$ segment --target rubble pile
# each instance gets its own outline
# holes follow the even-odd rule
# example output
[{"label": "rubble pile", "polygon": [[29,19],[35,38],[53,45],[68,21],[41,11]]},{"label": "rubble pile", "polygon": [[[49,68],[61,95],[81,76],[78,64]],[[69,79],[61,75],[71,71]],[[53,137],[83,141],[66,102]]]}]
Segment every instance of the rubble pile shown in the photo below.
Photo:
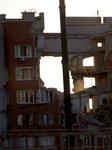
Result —
[{"label": "rubble pile", "polygon": [[103,104],[99,106],[98,107],[95,111],[95,113],[85,114],[83,117],[83,125],[86,125],[86,127],[92,126],[91,125],[99,128],[112,127],[112,102],[110,99],[108,102]]},{"label": "rubble pile", "polygon": [[94,115],[97,120],[105,124],[106,127],[108,127],[112,125],[112,102],[110,99],[108,102],[103,104],[99,106],[98,107],[95,112]]}]

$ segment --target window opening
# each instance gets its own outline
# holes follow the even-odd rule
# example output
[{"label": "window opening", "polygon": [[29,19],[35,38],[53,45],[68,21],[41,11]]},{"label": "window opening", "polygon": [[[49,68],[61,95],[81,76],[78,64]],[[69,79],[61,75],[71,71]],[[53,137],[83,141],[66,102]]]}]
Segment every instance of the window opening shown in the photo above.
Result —
[{"label": "window opening", "polygon": [[36,92],[36,95],[37,103],[51,103],[49,102],[53,103],[54,101],[54,91],[48,90],[42,91],[38,90],[40,91]]},{"label": "window opening", "polygon": [[28,148],[32,148],[34,145],[34,138],[32,137],[27,137],[27,146]]},{"label": "window opening", "polygon": [[19,126],[24,125],[33,125],[33,115],[29,114],[24,114],[22,115],[18,115],[18,125],[21,125]]},{"label": "window opening", "polygon": [[93,109],[93,99],[91,98],[89,98],[89,108],[92,109]]},{"label": "window opening", "polygon": [[23,136],[22,138],[22,136],[18,138],[19,140],[18,139],[19,143],[19,148],[32,148],[34,146],[35,140],[34,142],[34,137],[30,137],[29,135],[29,137],[25,137]]},{"label": "window opening", "polygon": [[60,113],[60,124],[63,125],[64,125],[65,119],[64,113]]},{"label": "window opening", "polygon": [[34,103],[34,91],[25,91],[27,90],[23,91],[18,91],[20,90],[16,91],[17,103]]},{"label": "window opening", "polygon": [[93,77],[84,77],[84,88],[88,88],[94,86],[95,86],[95,78]]},{"label": "window opening", "polygon": [[22,67],[17,67],[16,70],[16,80],[29,80],[33,79],[33,67],[29,67],[28,69],[28,67],[24,68],[26,67],[20,68]]},{"label": "window opening", "polygon": [[38,114],[37,117],[37,124],[40,125],[53,125],[54,123],[54,114]]},{"label": "window opening", "polygon": [[49,149],[53,149],[55,144],[55,140],[54,136],[41,136],[40,139],[40,146],[45,147]]},{"label": "window opening", "polygon": [[106,104],[107,103],[107,99],[102,99],[102,104]]},{"label": "window opening", "polygon": [[15,57],[32,57],[32,47],[30,46],[20,46],[16,45],[15,48]]},{"label": "window opening", "polygon": [[102,42],[98,42],[97,45],[97,47],[102,47],[103,45],[103,43]]},{"label": "window opening", "polygon": [[94,66],[94,57],[92,57],[94,56],[83,59],[83,66]]},{"label": "window opening", "polygon": [[21,148],[25,148],[25,137],[19,137],[19,147]]},{"label": "window opening", "polygon": [[43,124],[46,125],[48,124],[47,121],[48,123],[47,119],[47,115],[45,113],[43,116]]}]

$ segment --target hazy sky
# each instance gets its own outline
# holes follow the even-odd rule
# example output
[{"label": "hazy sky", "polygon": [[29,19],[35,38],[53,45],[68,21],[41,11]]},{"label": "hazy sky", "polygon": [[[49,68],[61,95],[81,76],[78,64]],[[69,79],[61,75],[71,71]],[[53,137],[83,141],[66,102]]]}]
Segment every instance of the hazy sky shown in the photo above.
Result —
[{"label": "hazy sky", "polygon": [[[59,0],[0,0],[0,14],[7,14],[7,18],[21,18],[21,12],[26,11],[24,10],[28,11],[32,9],[33,8],[37,13],[44,12],[45,16],[45,32],[60,32],[60,27],[59,8]],[[96,16],[97,14],[97,10],[99,10],[99,15],[104,16],[112,16],[112,8],[111,10],[112,5],[112,1],[110,0],[71,0],[65,0],[66,8],[66,15],[69,16]]]}]

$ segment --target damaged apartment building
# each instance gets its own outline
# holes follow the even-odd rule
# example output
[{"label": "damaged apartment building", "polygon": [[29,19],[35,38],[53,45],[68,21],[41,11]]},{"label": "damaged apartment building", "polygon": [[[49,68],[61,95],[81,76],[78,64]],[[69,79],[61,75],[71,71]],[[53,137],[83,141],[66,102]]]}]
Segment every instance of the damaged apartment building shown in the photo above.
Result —
[{"label": "damaged apartment building", "polygon": [[[83,114],[94,113],[97,108],[101,105],[110,101],[111,101],[112,97],[112,41],[112,17],[102,17],[104,18],[98,17],[68,17],[66,18],[67,40],[68,44],[69,64],[69,69],[71,73],[73,81],[73,86],[74,86],[73,90],[74,94],[71,95],[72,111],[74,115],[74,127],[78,125],[79,126],[81,126],[82,122],[82,117],[84,120],[91,121],[90,117],[86,116],[87,117],[83,118]],[[44,34],[45,42],[43,53],[44,55],[48,55],[61,56],[61,49],[60,34],[56,33],[51,34],[47,33]]]},{"label": "damaged apartment building", "polygon": [[[48,131],[53,130],[60,130],[64,129],[64,110],[63,93],[58,92],[55,88],[46,88],[40,76],[39,67],[40,69],[40,60],[41,56],[50,56],[61,57],[61,37],[60,33],[43,33],[44,29],[44,14],[40,13],[36,18],[34,12],[22,12],[22,19],[7,19],[4,14],[0,15],[0,86],[0,122],[1,120],[0,129],[2,131],[8,131],[9,135],[4,135],[1,131],[0,136],[9,141],[5,144],[9,147],[10,142],[12,147],[24,148],[33,147],[45,147],[45,149],[54,149],[60,145],[61,139],[59,135],[50,134],[50,132],[44,135],[39,136],[40,132],[44,130]],[[73,94],[71,94],[71,100],[72,120],[73,128],[80,128],[84,126],[83,122],[89,122],[87,127],[92,127],[92,121],[101,124],[91,116],[86,114],[96,113],[95,112],[101,105],[112,101],[112,26],[112,17],[67,17],[66,20],[67,37],[69,61],[69,68],[73,81]]]}]

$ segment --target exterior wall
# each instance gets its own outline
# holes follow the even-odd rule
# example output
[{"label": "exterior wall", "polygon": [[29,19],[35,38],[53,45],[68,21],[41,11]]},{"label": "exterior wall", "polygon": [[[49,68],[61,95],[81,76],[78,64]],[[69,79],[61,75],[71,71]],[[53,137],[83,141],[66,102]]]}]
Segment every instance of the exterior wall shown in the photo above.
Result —
[{"label": "exterior wall", "polygon": [[6,84],[6,72],[5,68],[4,53],[4,35],[3,24],[0,24],[0,122],[1,120],[0,127],[0,131],[2,130],[6,130],[7,126],[7,118],[6,109],[7,101],[6,96],[6,92],[4,88]]},{"label": "exterior wall", "polygon": [[[48,89],[43,87],[43,82],[40,78],[39,71],[39,61],[41,54],[42,48],[43,50],[44,39],[43,35],[44,23],[43,13],[39,13],[39,17],[35,17],[33,12],[30,13],[24,12],[22,14],[22,19],[5,19],[4,17],[3,27],[5,32],[4,36],[5,54],[5,67],[7,68],[8,72],[8,80],[5,87],[6,92],[9,93],[9,102],[7,106],[8,114],[8,119],[7,126],[9,130],[16,130],[37,129],[57,129],[61,128],[60,124],[59,123],[59,102],[58,104],[59,98],[58,91],[55,89]],[[32,67],[33,69],[33,78],[30,80],[25,80],[17,79],[16,72],[16,68],[21,68],[23,67]],[[34,93],[34,101],[31,103],[25,103],[23,102],[21,103],[17,101],[17,91],[33,91]],[[53,92],[54,100],[52,103],[48,102],[40,103],[37,102],[37,95],[38,91],[39,91],[43,92],[47,90],[52,90]],[[54,124],[52,125],[46,124],[48,125],[38,125],[37,114],[53,114],[54,116]],[[19,46],[31,46],[32,48],[32,56],[30,57],[18,56],[15,55],[15,46]],[[32,125],[18,125],[18,115],[23,115],[25,114],[31,114],[33,117],[33,121]],[[23,62],[20,58],[24,58]],[[26,97],[25,93],[24,96]]]},{"label": "exterior wall", "polygon": [[[33,67],[34,69],[34,75],[35,73],[35,66],[40,64],[37,64],[37,59],[34,55],[34,50],[33,53],[33,57],[31,58],[25,58],[25,60],[24,62],[20,61],[20,58],[15,58],[15,51],[14,46],[17,45],[33,45],[33,41],[32,36],[30,33],[32,23],[24,22],[8,22],[4,24],[4,30],[6,30],[5,39],[5,54],[9,54],[7,55],[6,56],[6,65],[9,71],[8,70],[9,75],[9,79],[7,87],[6,86],[8,93],[9,91],[10,98],[9,96],[10,102],[9,106],[8,104],[8,109],[13,111],[10,112],[11,124],[11,129],[15,129],[17,124],[17,113],[19,113],[22,111],[23,114],[25,112],[24,111],[20,109],[21,107],[22,109],[23,105],[17,105],[16,95],[16,91],[19,90],[35,90],[35,92],[38,88],[38,81],[34,79],[35,80],[25,81],[21,81],[23,80],[17,81],[16,78],[16,72],[15,74],[16,67]],[[25,109],[25,107],[29,107],[25,105],[24,108]]]}]

